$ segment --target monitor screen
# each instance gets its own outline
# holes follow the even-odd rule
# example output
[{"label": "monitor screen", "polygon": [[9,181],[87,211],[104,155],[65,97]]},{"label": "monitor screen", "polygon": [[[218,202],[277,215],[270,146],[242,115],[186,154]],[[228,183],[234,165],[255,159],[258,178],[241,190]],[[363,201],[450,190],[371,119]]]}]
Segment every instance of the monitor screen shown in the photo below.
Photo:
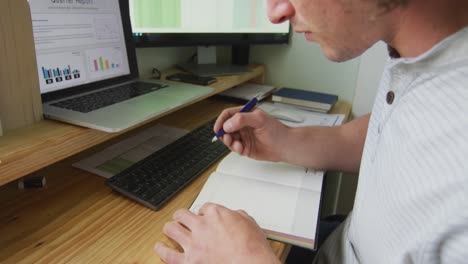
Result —
[{"label": "monitor screen", "polygon": [[32,18],[35,47],[40,85],[40,89],[42,94],[91,83],[97,82],[130,74],[130,70],[119,2],[115,0],[33,0],[29,1]]},{"label": "monitor screen", "polygon": [[129,0],[129,6],[131,23],[135,41],[138,46],[179,46],[202,45],[230,45],[264,43],[288,43],[289,23],[273,24],[269,21],[267,14],[267,0],[138,0]]}]

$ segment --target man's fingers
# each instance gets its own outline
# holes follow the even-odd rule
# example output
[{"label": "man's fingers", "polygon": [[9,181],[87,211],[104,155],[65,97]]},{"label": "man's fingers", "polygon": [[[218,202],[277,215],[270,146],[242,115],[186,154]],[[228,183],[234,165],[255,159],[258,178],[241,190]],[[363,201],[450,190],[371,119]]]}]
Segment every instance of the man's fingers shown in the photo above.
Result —
[{"label": "man's fingers", "polygon": [[234,132],[248,126],[253,128],[257,128],[262,126],[262,122],[259,122],[259,118],[261,118],[265,116],[264,112],[260,109],[256,109],[252,112],[248,112],[240,113],[240,109],[243,107],[237,107],[231,108],[225,110],[220,114],[215,123],[214,128],[214,132],[217,133],[219,129],[224,128],[225,132],[228,133]]},{"label": "man's fingers", "polygon": [[238,131],[243,128],[245,127],[258,128],[263,126],[263,122],[262,121],[265,116],[266,116],[262,110],[256,109],[252,112],[236,113],[228,120],[224,123],[223,127],[225,131],[225,132],[230,133],[228,132]]},{"label": "man's fingers", "polygon": [[216,213],[220,213],[220,210],[227,209],[223,206],[218,204],[207,202],[209,203],[205,203],[199,210],[199,215],[204,215]]},{"label": "man's fingers", "polygon": [[237,212],[247,219],[256,223],[255,219],[251,216],[245,211],[241,209],[240,209],[238,210],[237,211]]},{"label": "man's fingers", "polygon": [[214,128],[214,132],[217,133],[219,129],[221,129],[223,126],[224,122],[235,114],[239,112],[242,107],[241,106],[239,107],[235,107],[226,109],[220,114],[215,123]]},{"label": "man's fingers", "polygon": [[228,147],[230,147],[233,141],[233,138],[231,134],[225,134],[222,138],[223,143]]},{"label": "man's fingers", "polygon": [[195,224],[199,222],[196,215],[190,211],[186,209],[180,209],[174,213],[173,218],[175,220],[185,226],[190,230]]},{"label": "man's fingers", "polygon": [[240,155],[245,155],[244,152],[244,148],[243,144],[239,141],[234,141],[230,147],[231,150],[239,154]]},{"label": "man's fingers", "polygon": [[168,247],[164,244],[162,242],[158,242],[155,246],[154,249],[155,251],[164,262],[168,264],[183,264],[184,262],[184,254],[179,252],[176,250]]},{"label": "man's fingers", "polygon": [[238,213],[247,218],[250,217],[247,212],[241,209],[240,209],[236,211],[238,212]]},{"label": "man's fingers", "polygon": [[250,156],[252,148],[252,144],[255,144],[255,140],[256,139],[252,138],[252,133],[248,130],[241,130],[239,134],[242,139],[242,148],[238,150],[240,154],[246,156]]},{"label": "man's fingers", "polygon": [[164,234],[178,243],[181,247],[185,249],[189,242],[191,234],[192,233],[179,223],[175,221],[173,221],[165,224],[163,230]]}]

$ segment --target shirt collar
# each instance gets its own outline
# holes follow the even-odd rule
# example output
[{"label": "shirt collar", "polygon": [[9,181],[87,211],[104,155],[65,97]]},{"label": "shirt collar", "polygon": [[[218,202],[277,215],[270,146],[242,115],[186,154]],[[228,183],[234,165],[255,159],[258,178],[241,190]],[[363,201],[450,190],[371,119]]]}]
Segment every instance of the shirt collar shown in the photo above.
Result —
[{"label": "shirt collar", "polygon": [[468,26],[446,38],[424,53],[416,57],[409,58],[401,57],[397,50],[389,45],[388,48],[389,56],[391,57],[390,64],[394,66],[403,64],[409,66],[414,70],[426,70],[429,68],[435,68],[442,67],[445,65],[454,63],[456,61],[463,61],[464,64],[468,58]]}]

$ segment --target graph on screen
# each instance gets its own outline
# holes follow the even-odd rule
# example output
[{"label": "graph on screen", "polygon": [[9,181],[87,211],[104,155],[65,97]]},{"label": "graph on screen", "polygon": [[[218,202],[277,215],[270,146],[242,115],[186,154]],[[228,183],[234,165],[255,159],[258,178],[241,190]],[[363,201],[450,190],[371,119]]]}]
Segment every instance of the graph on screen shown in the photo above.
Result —
[{"label": "graph on screen", "polygon": [[99,18],[95,19],[94,24],[96,35],[97,40],[103,40],[118,41],[120,37],[119,29],[117,21],[117,19],[114,15],[113,17],[109,17]]},{"label": "graph on screen", "polygon": [[102,48],[90,49],[86,51],[87,63],[89,73],[91,78],[101,78],[107,75],[113,75],[117,72],[122,72],[121,66],[123,59],[123,55],[121,47],[115,47],[111,49],[107,48]]},{"label": "graph on screen", "polygon": [[52,91],[64,85],[74,85],[83,83],[84,65],[81,52],[65,52],[63,53],[41,55],[37,57],[38,69],[38,73],[41,85],[47,91]]},{"label": "graph on screen", "polygon": [[43,66],[41,67],[43,75],[44,81],[45,79],[46,84],[51,84],[55,82],[69,81],[73,79],[73,78],[77,79],[80,78],[80,71],[77,69],[72,70],[70,65],[69,65],[65,68],[51,68],[47,69]]}]

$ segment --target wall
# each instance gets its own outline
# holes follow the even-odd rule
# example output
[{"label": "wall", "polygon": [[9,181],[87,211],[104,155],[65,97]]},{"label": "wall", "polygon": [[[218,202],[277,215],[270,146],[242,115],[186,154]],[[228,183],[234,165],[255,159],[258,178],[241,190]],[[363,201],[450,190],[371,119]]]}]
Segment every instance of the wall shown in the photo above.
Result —
[{"label": "wall", "polygon": [[356,59],[342,63],[329,62],[323,55],[318,44],[312,43],[305,40],[303,34],[292,33],[290,45],[262,45],[251,47],[251,57],[250,61],[253,63],[262,63],[267,65],[267,82],[277,86],[286,86],[299,88],[307,90],[313,90],[336,94],[343,100],[352,103],[354,96],[354,91],[360,59]]},{"label": "wall", "polygon": [[358,73],[355,91],[355,96],[353,102],[353,116],[358,117],[366,114],[371,111],[379,83],[385,63],[388,59],[387,46],[384,42],[379,42],[361,56],[361,61]]},{"label": "wall", "polygon": [[138,64],[139,72],[142,76],[150,74],[154,66],[160,70],[172,67],[176,64],[187,61],[195,52],[197,48],[191,47],[180,47],[176,48],[138,48],[136,54],[137,52],[137,60]]},{"label": "wall", "polygon": [[[354,97],[355,85],[357,77],[360,59],[356,59],[342,63],[329,62],[322,54],[320,48],[317,44],[308,42],[304,39],[303,35],[294,33],[291,37],[290,45],[260,45],[252,46],[250,52],[250,62],[253,63],[265,64],[267,66],[266,79],[267,83],[279,86],[286,86],[295,87],[308,90],[313,90],[337,94],[343,100],[352,103]],[[170,67],[177,63],[186,61],[197,49],[193,47],[184,47],[182,48],[153,48],[137,49],[138,63],[140,74],[144,75],[151,73],[151,68],[156,67],[162,69]],[[224,62],[230,55],[230,49],[225,47],[220,47],[218,50],[218,59]]]}]

